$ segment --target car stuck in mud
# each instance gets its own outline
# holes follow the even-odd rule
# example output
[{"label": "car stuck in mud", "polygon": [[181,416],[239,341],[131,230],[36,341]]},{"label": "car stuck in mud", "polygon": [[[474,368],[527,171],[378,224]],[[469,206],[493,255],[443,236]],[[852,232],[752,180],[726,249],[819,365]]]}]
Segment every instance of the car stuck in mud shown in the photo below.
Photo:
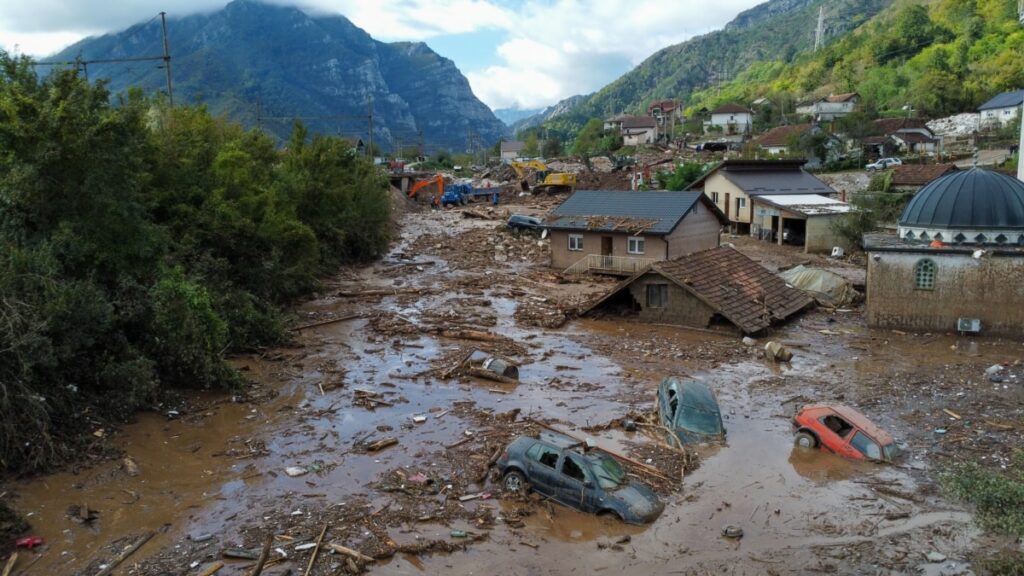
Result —
[{"label": "car stuck in mud", "polygon": [[874,424],[865,416],[854,408],[842,405],[807,405],[793,417],[794,442],[799,448],[819,448],[848,458],[891,462],[899,455],[899,448],[892,436]]},{"label": "car stuck in mud", "polygon": [[658,517],[664,506],[649,487],[628,479],[625,470],[614,458],[598,451],[581,450],[581,443],[571,438],[543,431],[539,438],[519,437],[509,445],[497,462],[504,489],[512,493],[525,492],[528,488],[563,504],[586,512],[612,515],[628,523],[637,524],[649,523]]}]

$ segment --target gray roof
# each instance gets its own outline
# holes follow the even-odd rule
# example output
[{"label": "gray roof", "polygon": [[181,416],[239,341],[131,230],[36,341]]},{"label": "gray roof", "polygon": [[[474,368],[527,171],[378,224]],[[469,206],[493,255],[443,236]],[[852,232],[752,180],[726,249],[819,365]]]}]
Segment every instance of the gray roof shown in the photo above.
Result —
[{"label": "gray roof", "polygon": [[643,128],[653,128],[657,126],[657,122],[655,118],[648,116],[630,116],[622,119],[622,129]]},{"label": "gray roof", "polygon": [[1019,106],[1024,102],[1024,90],[1017,90],[1000,94],[981,105],[978,109],[980,111],[991,109],[1005,108]]},{"label": "gray roof", "polygon": [[659,235],[669,234],[703,195],[699,192],[649,191],[643,192],[588,190],[579,190],[567,199],[548,216],[546,224],[550,229],[638,232]]},{"label": "gray roof", "polygon": [[1024,183],[1012,177],[996,172],[974,168],[969,170],[955,171],[937,178],[924,187],[911,199],[900,218],[899,225],[935,228],[1013,229],[1024,230]]},{"label": "gray roof", "polygon": [[750,196],[765,195],[798,194],[834,194],[836,191],[814,176],[802,170],[754,172],[747,171],[739,172],[723,170],[722,175]]}]

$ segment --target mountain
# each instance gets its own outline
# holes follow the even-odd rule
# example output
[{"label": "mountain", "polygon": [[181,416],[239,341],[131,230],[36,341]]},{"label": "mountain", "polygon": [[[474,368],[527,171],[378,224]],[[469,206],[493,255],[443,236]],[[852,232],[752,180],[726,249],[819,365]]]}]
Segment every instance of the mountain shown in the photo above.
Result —
[{"label": "mountain", "polygon": [[585,101],[590,96],[580,95],[576,95],[565,99],[534,114],[520,119],[511,125],[512,132],[515,134],[522,130],[534,127],[539,126],[552,119],[567,113],[575,107]]},{"label": "mountain", "polygon": [[[367,139],[372,108],[373,142],[385,149],[422,142],[428,152],[438,149],[466,150],[471,137],[480,146],[490,146],[507,135],[507,129],[473,93],[467,80],[450,60],[442,57],[422,43],[381,43],[341,15],[310,15],[296,8],[266,4],[251,0],[235,0],[219,11],[168,20],[175,102],[204,103],[212,111],[254,127],[259,120],[265,130],[284,140],[290,132],[292,119],[300,116],[312,131]],[[99,60],[162,55],[161,24],[156,20],[121,32],[83,40],[55,55],[55,60]],[[149,92],[165,89],[165,75],[158,62],[89,63],[89,78],[107,78],[114,93],[136,85]]]},{"label": "mountain", "polygon": [[740,14],[724,28],[660,50],[629,72],[584,100],[576,106],[546,123],[550,128],[569,133],[577,132],[590,117],[602,118],[618,113],[643,113],[650,102],[668,98],[681,100],[685,105],[690,94],[696,90],[717,85],[745,71],[752,63],[764,61],[790,62],[799,54],[813,50],[819,8],[824,6],[826,11],[826,36],[835,37],[851,31],[891,4],[894,0],[771,0]]},{"label": "mountain", "polygon": [[516,121],[536,115],[543,110],[539,108],[531,109],[507,108],[493,110],[496,117],[508,126],[512,126]]}]

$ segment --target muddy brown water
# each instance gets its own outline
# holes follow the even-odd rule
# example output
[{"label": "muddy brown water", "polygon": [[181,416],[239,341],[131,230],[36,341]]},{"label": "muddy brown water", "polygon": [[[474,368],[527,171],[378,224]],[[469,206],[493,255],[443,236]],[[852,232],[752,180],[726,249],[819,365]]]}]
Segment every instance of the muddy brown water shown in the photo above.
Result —
[{"label": "muddy brown water", "polygon": [[[917,503],[872,494],[871,485],[881,482],[913,493],[921,480],[916,469],[849,462],[824,453],[793,450],[789,417],[795,406],[780,404],[782,399],[813,392],[814,381],[854,382],[941,361],[955,352],[956,340],[942,337],[924,344],[897,339],[869,351],[848,346],[869,334],[856,325],[847,335],[824,337],[815,317],[799,321],[779,333],[798,353],[791,365],[777,366],[754,357],[715,367],[637,350],[631,343],[654,335],[677,348],[733,342],[735,338],[673,328],[609,321],[575,321],[558,330],[519,327],[513,318],[518,303],[496,287],[485,294],[498,321],[492,330],[526,344],[530,354],[520,369],[521,383],[498,394],[482,383],[404,378],[424,370],[456,343],[426,336],[394,338],[374,334],[361,319],[311,329],[301,334],[302,348],[283,350],[284,362],[245,358],[234,361],[252,378],[277,386],[281,395],[258,406],[222,398],[203,413],[172,420],[160,414],[144,414],[117,434],[116,441],[138,464],[141,473],[131,477],[117,460],[78,473],[44,476],[6,487],[18,496],[13,502],[47,542],[30,574],[77,574],[110,542],[152,530],[158,533],[124,567],[190,538],[213,533],[228,547],[239,524],[256,520],[283,495],[308,497],[308,506],[339,504],[362,493],[386,503],[387,497],[366,487],[384,472],[405,465],[431,466],[421,456],[439,451],[474,427],[454,414],[434,416],[463,400],[500,413],[518,407],[524,414],[588,427],[622,417],[627,406],[650,406],[656,382],[665,374],[682,372],[708,381],[716,390],[729,434],[725,446],[702,448],[702,466],[684,480],[657,522],[640,528],[560,507],[539,507],[518,530],[499,524],[486,540],[461,553],[420,557],[399,556],[373,570],[385,574],[491,574],[498,565],[503,574],[621,573],[625,574],[794,572],[841,562],[851,548],[877,539],[895,542],[875,551],[881,564],[903,558],[902,546],[922,544],[906,535],[944,529],[931,537],[951,556],[966,554],[975,536],[968,515],[935,498]],[[369,307],[413,318],[466,295],[443,292],[404,306],[391,297]],[[349,454],[352,442],[388,425],[401,444],[374,455]],[[370,411],[350,404],[355,388],[384,393],[395,405]],[[439,263],[402,281],[437,287],[454,273],[441,259]],[[423,525],[392,533],[393,539],[447,538],[453,526]],[[449,229],[456,222],[442,217],[408,226],[401,253],[415,235]],[[622,450],[639,437],[614,429],[590,435],[603,445]],[[299,311],[320,313],[351,309],[351,302],[327,296],[301,307]],[[85,504],[100,514],[92,526],[75,523],[67,509]],[[360,273],[367,287],[389,285],[374,272],[395,262],[387,260]],[[320,392],[318,385],[343,368],[343,387]],[[768,377],[785,378],[785,389],[763,389],[751,384]],[[287,466],[320,467],[320,471],[292,479],[283,472]],[[598,354],[587,343],[596,339],[619,347],[619,353]],[[741,526],[744,537],[735,541],[721,536],[724,525]],[[900,436],[901,421],[887,414],[880,419]],[[557,389],[544,385],[556,376],[571,384]],[[413,415],[428,415],[425,424],[412,424]],[[252,457],[249,449],[261,447],[267,451]],[[222,573],[239,573],[235,564]]]}]

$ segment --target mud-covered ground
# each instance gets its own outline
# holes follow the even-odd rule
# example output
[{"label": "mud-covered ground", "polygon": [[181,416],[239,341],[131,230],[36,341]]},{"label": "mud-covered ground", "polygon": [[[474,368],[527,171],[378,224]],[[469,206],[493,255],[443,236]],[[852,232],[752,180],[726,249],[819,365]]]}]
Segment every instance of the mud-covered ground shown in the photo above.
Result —
[{"label": "mud-covered ground", "polygon": [[[735,335],[644,324],[624,319],[566,320],[569,313],[613,285],[614,279],[567,280],[548,266],[548,240],[510,234],[501,228],[506,212],[543,213],[558,199],[522,199],[530,204],[405,213],[401,240],[381,263],[337,275],[320,297],[297,308],[295,345],[233,360],[252,381],[246,393],[231,397],[199,396],[160,414],[141,414],[136,423],[114,433],[124,459],[4,486],[0,498],[25,516],[46,545],[18,555],[13,574],[97,574],[134,544],[145,542],[116,567],[114,574],[212,574],[250,574],[267,544],[264,574],[333,574],[364,571],[382,574],[807,574],[970,574],[973,554],[1005,545],[974,528],[970,511],[944,499],[936,484],[936,472],[950,460],[967,459],[1002,467],[1023,438],[1020,342],[867,330],[860,308],[807,312],[748,348]],[[504,496],[487,465],[509,439],[545,425],[593,438],[602,446],[641,463],[629,471],[655,488],[668,505],[656,523],[640,527],[585,515],[535,497]],[[668,373],[700,377],[716,390],[729,434],[725,446],[696,446],[683,455],[642,432],[624,432],[618,422],[627,415],[650,414],[656,383]],[[789,418],[800,405],[834,400],[857,406],[905,444],[905,457],[895,466],[863,464],[793,449]],[[723,238],[774,270],[805,261],[838,268],[850,278],[863,274],[855,261],[834,261],[739,238]],[[482,380],[467,373],[463,361],[476,349],[520,364],[519,384]],[[795,353],[792,363],[775,365],[758,354],[768,338],[782,342]],[[1010,365],[994,383],[984,371],[999,362]],[[726,524],[743,528],[740,540],[721,536]],[[939,552],[947,560],[929,563],[928,552]]]}]

